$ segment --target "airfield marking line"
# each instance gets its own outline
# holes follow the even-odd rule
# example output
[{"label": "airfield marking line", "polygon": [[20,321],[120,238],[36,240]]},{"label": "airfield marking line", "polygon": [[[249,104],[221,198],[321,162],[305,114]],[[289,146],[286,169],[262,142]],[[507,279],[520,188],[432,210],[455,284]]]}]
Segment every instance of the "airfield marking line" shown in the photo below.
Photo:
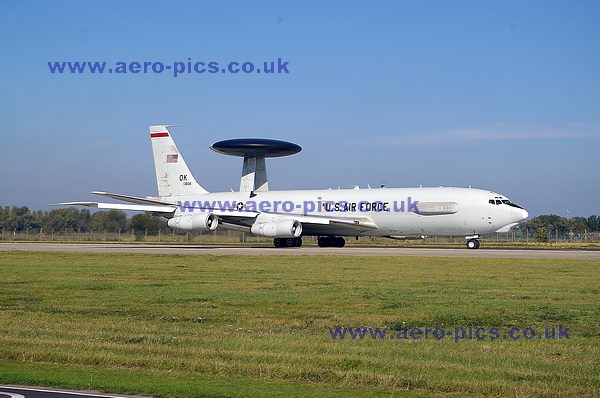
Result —
[{"label": "airfield marking line", "polygon": [[3,391],[0,391],[0,395],[7,395],[12,398],[26,398],[23,395],[19,394],[12,393]]},{"label": "airfield marking line", "polygon": [[250,247],[238,246],[220,246],[212,244],[204,245],[138,245],[101,243],[97,244],[44,243],[5,242],[0,244],[0,252],[13,251],[90,253],[138,253],[161,254],[198,255],[306,255],[372,256],[433,257],[490,258],[539,259],[579,259],[600,260],[600,250],[555,250],[533,249],[486,249],[472,250],[460,248],[424,248],[351,246],[343,248],[320,248],[313,246],[307,246],[299,248]]},{"label": "airfield marking line", "polygon": [[0,394],[6,394],[11,396],[11,398],[25,398],[25,396],[18,394],[10,393],[1,390],[6,389],[20,391],[25,391],[38,392],[52,394],[72,395],[89,397],[102,398],[127,398],[134,397],[129,395],[109,394],[103,393],[83,392],[67,390],[59,390],[49,389],[38,387],[21,387],[5,385],[0,385]]}]

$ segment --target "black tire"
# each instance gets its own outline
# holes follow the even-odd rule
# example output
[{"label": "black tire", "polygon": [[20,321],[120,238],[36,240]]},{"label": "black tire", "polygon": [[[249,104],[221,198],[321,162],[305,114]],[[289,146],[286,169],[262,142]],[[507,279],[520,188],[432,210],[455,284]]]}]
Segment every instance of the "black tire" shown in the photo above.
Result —
[{"label": "black tire", "polygon": [[302,238],[300,237],[296,238],[295,239],[295,247],[301,247],[302,245]]},{"label": "black tire", "polygon": [[467,249],[475,249],[479,248],[479,243],[478,241],[474,239],[471,239],[466,242]]},{"label": "black tire", "polygon": [[291,247],[295,246],[295,238],[286,238],[284,242],[285,243],[285,247]]},{"label": "black tire", "polygon": [[278,248],[282,246],[282,243],[280,238],[274,238],[273,242],[275,247]]},{"label": "black tire", "polygon": [[330,236],[327,236],[323,237],[319,237],[318,240],[318,246],[321,247],[344,247],[345,245],[345,239],[342,237]]}]

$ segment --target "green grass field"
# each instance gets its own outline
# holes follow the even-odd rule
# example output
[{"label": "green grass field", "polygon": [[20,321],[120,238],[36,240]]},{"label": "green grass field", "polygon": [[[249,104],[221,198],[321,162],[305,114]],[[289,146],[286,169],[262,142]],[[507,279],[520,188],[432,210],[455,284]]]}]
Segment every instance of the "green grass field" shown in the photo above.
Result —
[{"label": "green grass field", "polygon": [[[176,256],[112,254],[12,253],[0,253],[0,383],[27,384],[171,397],[284,396],[481,396],[545,397],[600,396],[600,261],[437,258],[299,256]],[[467,327],[470,323],[477,327],[533,327],[541,329],[562,324],[570,328],[570,340],[463,340],[455,344],[451,337],[440,340],[332,340],[327,327],[344,326],[397,327]]]}]

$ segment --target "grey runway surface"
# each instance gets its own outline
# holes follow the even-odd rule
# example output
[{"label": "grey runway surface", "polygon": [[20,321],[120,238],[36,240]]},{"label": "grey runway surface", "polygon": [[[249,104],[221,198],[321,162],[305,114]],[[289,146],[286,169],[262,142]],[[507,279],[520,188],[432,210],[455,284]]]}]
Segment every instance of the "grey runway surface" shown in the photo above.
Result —
[{"label": "grey runway surface", "polygon": [[188,245],[150,245],[101,243],[93,244],[37,243],[0,243],[0,251],[74,252],[113,253],[179,254],[188,255],[331,255],[354,256],[408,256],[441,257],[494,258],[525,258],[548,259],[585,259],[600,260],[600,251],[582,250],[546,250],[524,249],[484,249],[472,250],[456,248],[413,248],[391,247],[363,247],[351,246],[343,248],[321,248],[314,246],[307,246],[299,248],[282,248],[251,246]]},{"label": "grey runway surface", "polygon": [[110,398],[126,398],[131,396],[107,394],[103,393],[70,391],[64,390],[58,390],[47,388],[26,387],[16,386],[0,386],[0,398],[78,398],[87,397]]}]

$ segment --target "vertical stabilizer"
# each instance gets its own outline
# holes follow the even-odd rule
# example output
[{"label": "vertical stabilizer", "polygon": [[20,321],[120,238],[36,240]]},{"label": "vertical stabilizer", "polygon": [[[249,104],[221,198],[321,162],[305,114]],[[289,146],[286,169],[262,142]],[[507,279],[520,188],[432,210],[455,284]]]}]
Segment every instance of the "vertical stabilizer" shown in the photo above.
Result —
[{"label": "vertical stabilizer", "polygon": [[197,183],[176,145],[166,125],[155,125],[150,127],[150,134],[155,166],[159,197],[172,197],[194,195],[207,193],[207,191]]}]

